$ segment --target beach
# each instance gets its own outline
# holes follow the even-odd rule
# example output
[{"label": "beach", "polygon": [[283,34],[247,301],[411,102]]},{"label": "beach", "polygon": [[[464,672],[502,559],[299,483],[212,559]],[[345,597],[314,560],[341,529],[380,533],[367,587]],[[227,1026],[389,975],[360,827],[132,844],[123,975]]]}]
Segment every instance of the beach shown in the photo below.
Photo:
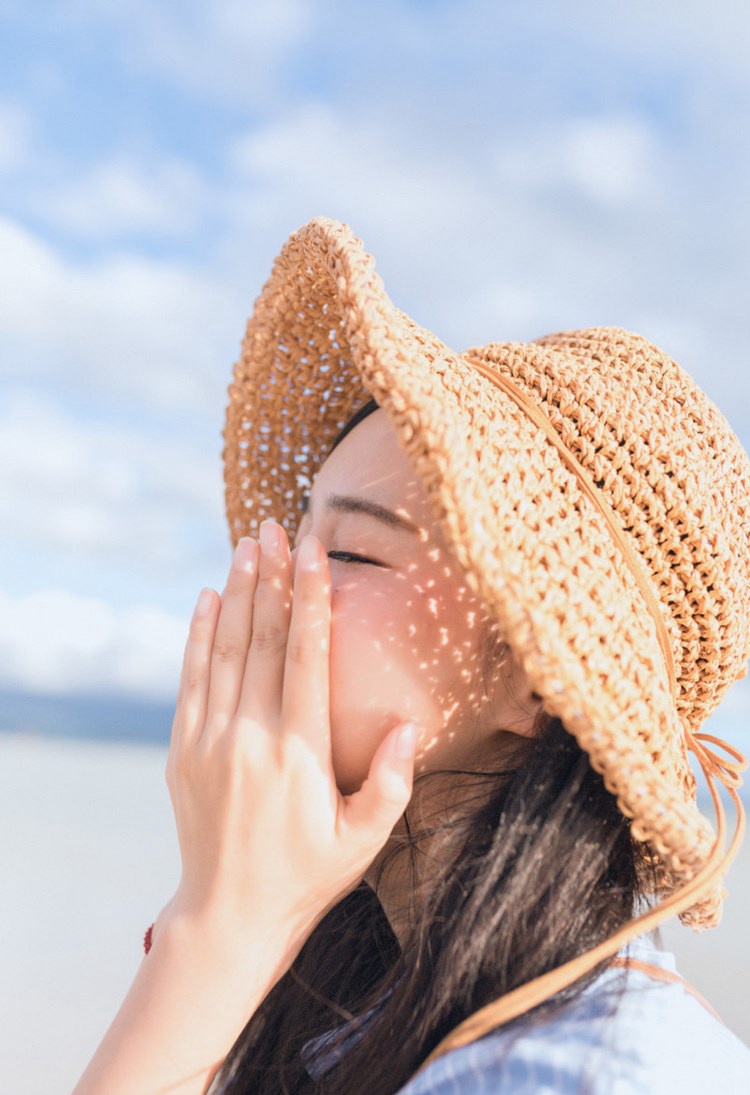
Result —
[{"label": "beach", "polygon": [[[31,1095],[70,1093],[118,1008],[141,961],[143,932],[174,891],[179,877],[179,855],[164,772],[166,747],[154,744],[87,741],[30,734],[0,733],[0,828],[3,860],[0,929],[4,938],[2,1056],[5,1089]],[[676,955],[678,969],[710,1002],[729,1027],[750,1044],[750,1010],[747,1006],[750,960],[746,923],[750,899],[750,855],[745,845],[728,878],[730,895],[720,927],[697,935],[673,921],[662,932],[663,945]]]},{"label": "beach", "polygon": [[156,746],[98,742],[0,734],[0,802],[3,861],[0,927],[5,944],[2,981],[4,1002],[0,1052],[5,1089],[31,1095],[62,1095],[71,1091],[118,1008],[141,961],[143,932],[172,893],[179,878],[179,858],[169,799],[163,775],[166,750]]}]

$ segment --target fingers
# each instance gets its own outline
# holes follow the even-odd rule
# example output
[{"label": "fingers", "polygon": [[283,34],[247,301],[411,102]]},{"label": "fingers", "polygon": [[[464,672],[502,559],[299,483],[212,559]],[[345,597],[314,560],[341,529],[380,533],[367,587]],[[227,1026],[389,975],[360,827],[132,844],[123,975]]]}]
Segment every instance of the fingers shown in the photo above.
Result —
[{"label": "fingers", "polygon": [[210,663],[210,680],[206,716],[208,723],[222,727],[233,717],[239,700],[253,621],[253,597],[255,592],[259,565],[259,545],[251,538],[240,538],[236,548],[221,601],[221,611],[216,629]]},{"label": "fingers", "polygon": [[319,541],[309,534],[301,542],[295,561],[294,594],[284,669],[281,725],[285,730],[305,739],[326,765],[330,764],[329,675],[329,651],[331,608],[331,585],[326,556]]},{"label": "fingers", "polygon": [[191,619],[189,633],[185,648],[173,723],[170,747],[170,761],[176,753],[199,735],[205,720],[208,696],[209,668],[220,603],[218,595],[211,589],[204,589],[199,596]]},{"label": "fingers", "polygon": [[291,613],[291,559],[286,533],[282,526],[271,520],[261,522],[260,531],[261,552],[252,611],[250,641],[247,649],[238,708],[240,714],[255,721],[272,733],[277,729],[280,717],[285,658]]},{"label": "fingers", "polygon": [[204,613],[195,612],[186,649],[175,723],[182,722],[182,742],[221,734],[237,715],[275,734],[281,729],[304,737],[320,757],[330,763],[329,685],[330,579],[325,554],[317,538],[309,536],[293,561],[283,526],[269,520],[261,524],[260,545],[248,537],[239,541],[220,602],[212,590],[203,603]]},{"label": "fingers", "polygon": [[359,790],[344,800],[344,823],[352,829],[358,829],[365,840],[372,839],[374,843],[385,839],[407,807],[412,792],[415,755],[419,744],[420,728],[412,721],[398,726],[386,736],[378,748],[372,760],[367,778]]}]

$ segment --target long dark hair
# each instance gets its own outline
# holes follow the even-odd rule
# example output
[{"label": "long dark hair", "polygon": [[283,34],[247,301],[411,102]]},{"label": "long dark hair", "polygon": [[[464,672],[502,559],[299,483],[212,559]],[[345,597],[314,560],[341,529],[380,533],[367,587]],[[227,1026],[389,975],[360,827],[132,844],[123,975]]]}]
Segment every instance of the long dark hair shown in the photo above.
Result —
[{"label": "long dark hair", "polygon": [[[441,827],[440,858],[432,860],[431,884],[402,951],[373,889],[364,881],[319,923],[291,967],[264,1000],[231,1050],[210,1091],[224,1095],[299,1095],[303,1093],[391,1095],[406,1083],[433,1048],[459,1022],[491,1000],[572,959],[600,943],[634,915],[647,879],[628,822],[576,741],[559,720],[538,709],[533,733],[510,764],[491,772],[423,772],[414,783],[451,778],[463,789],[462,809]],[[572,1001],[608,965],[604,963],[546,1002],[514,1021],[513,1028],[538,1021]],[[392,856],[405,856],[413,864],[425,839],[434,837],[436,828],[415,830],[406,809],[404,835],[380,865],[380,875]],[[331,450],[378,404],[371,399],[344,425]],[[485,645],[484,677],[501,646],[491,638]],[[367,1016],[357,1033],[356,1017]]]}]

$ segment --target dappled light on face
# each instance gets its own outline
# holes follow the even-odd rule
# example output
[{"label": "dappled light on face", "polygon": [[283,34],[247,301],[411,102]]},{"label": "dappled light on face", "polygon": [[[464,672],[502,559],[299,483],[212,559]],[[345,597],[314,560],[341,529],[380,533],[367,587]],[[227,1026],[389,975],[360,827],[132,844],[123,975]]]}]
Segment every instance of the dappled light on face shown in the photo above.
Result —
[{"label": "dappled light on face", "polygon": [[[468,726],[479,717],[489,702],[478,681],[480,666],[478,646],[478,627],[479,613],[475,610],[456,613],[456,599],[447,597],[447,592],[440,597],[408,598],[408,608],[419,613],[419,622],[411,619],[405,627],[398,616],[387,623],[388,642],[393,653],[403,661],[412,659],[424,687],[430,694],[435,715],[426,735],[422,738],[417,758],[417,771],[422,770],[424,758],[438,757],[441,750],[460,743],[462,736],[468,740]],[[424,645],[426,634],[430,641]]]},{"label": "dappled light on face", "polygon": [[360,420],[321,464],[310,489],[307,511],[299,524],[297,542],[310,531],[320,539],[331,563],[331,730],[336,776],[342,790],[361,786],[378,745],[400,720],[414,719],[422,729],[415,771],[461,770],[482,737],[492,733],[506,713],[494,711],[486,680],[485,634],[488,617],[448,545],[421,485],[381,411]]},{"label": "dappled light on face", "polygon": [[434,731],[432,733],[424,734],[419,743],[419,750],[417,754],[415,768],[417,772],[425,771],[424,758],[428,756],[444,742],[445,734]]}]

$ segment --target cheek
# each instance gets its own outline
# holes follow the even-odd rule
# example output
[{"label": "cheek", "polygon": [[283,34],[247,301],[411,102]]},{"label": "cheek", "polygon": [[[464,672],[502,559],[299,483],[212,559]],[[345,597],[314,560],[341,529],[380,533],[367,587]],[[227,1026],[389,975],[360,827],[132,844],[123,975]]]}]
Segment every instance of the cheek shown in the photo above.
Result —
[{"label": "cheek", "polygon": [[432,590],[410,584],[379,583],[371,578],[334,581],[331,628],[331,726],[334,768],[338,785],[344,792],[354,791],[365,779],[374,753],[389,730],[404,718],[414,718],[426,729],[430,767],[462,737],[463,719],[470,706],[471,690],[466,673],[466,646],[469,636],[459,622],[464,614],[450,598],[430,597]]},{"label": "cheek", "polygon": [[334,581],[332,605],[330,653],[330,704],[333,762],[339,788],[346,794],[360,786],[367,774],[372,757],[383,738],[397,722],[413,716],[429,726],[439,716],[428,674],[425,670],[425,622],[423,609],[413,600],[394,599],[392,590],[378,590],[377,585],[352,582],[337,589]]}]

